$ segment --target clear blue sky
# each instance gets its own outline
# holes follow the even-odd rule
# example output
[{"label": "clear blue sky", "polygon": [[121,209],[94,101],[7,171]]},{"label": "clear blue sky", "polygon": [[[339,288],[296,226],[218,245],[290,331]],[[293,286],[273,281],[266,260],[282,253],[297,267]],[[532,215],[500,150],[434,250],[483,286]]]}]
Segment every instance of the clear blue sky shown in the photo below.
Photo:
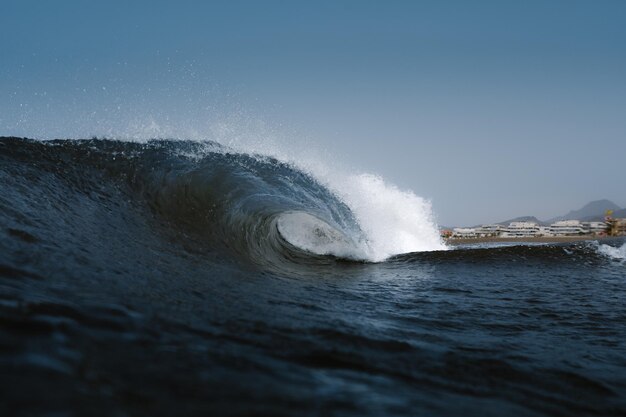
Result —
[{"label": "clear blue sky", "polygon": [[391,182],[432,200],[440,224],[458,225],[497,221],[523,214],[545,218],[564,213],[594,199],[608,198],[625,207],[626,201],[626,1],[330,1],[118,2],[1,0],[0,5],[0,134],[50,138],[116,134],[142,129],[152,121],[186,137],[191,131],[210,137],[224,120],[245,125],[241,134],[278,134],[331,154],[354,169],[378,173]]}]

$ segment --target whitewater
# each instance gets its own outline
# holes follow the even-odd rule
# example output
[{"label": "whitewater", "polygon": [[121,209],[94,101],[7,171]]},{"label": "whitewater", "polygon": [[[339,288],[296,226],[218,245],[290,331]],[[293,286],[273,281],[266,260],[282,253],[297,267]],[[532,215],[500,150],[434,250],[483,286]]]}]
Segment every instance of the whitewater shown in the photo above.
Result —
[{"label": "whitewater", "polygon": [[620,247],[616,247],[609,245],[601,244],[597,246],[598,252],[608,257],[619,260],[626,260],[626,243]]},{"label": "whitewater", "polygon": [[[268,158],[285,163],[294,169],[305,173],[324,186],[343,203],[347,205],[359,226],[361,235],[339,240],[348,246],[335,245],[335,251],[328,247],[321,249],[302,240],[311,235],[311,222],[303,219],[301,233],[294,229],[295,222],[290,222],[289,232],[293,240],[305,245],[314,253],[327,254],[375,262],[379,262],[398,254],[423,251],[446,250],[447,246],[442,242],[437,226],[431,202],[408,190],[402,190],[387,182],[379,175],[368,173],[352,173],[340,168],[341,162],[332,167],[322,161],[323,157],[315,153],[282,143],[277,143],[265,137],[250,141],[234,136],[230,131],[228,135],[217,135],[223,144],[199,139],[194,140],[202,145],[195,154],[185,154],[188,158],[197,159],[207,152],[236,153],[248,155],[260,161],[268,161]],[[135,135],[129,140],[135,142],[146,142],[141,136]],[[155,124],[154,129],[161,130]]]}]

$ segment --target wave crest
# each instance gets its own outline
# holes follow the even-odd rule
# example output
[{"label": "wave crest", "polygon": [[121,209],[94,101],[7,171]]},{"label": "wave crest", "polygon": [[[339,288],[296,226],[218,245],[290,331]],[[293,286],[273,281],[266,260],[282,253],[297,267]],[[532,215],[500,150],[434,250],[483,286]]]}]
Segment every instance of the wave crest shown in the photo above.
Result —
[{"label": "wave crest", "polygon": [[227,251],[257,264],[274,266],[327,256],[363,261],[378,262],[400,253],[444,249],[432,220],[429,203],[409,192],[404,192],[386,184],[379,177],[364,175],[340,177],[320,176],[274,158],[236,151],[213,142],[198,142],[171,140],[155,140],[141,143],[106,140],[63,140],[44,142],[15,139],[3,140],[3,154],[37,165],[38,169],[49,171],[87,193],[97,192],[102,176],[112,184],[130,194],[133,200],[148,205],[153,213],[166,221],[169,227],[197,235],[214,248]]}]

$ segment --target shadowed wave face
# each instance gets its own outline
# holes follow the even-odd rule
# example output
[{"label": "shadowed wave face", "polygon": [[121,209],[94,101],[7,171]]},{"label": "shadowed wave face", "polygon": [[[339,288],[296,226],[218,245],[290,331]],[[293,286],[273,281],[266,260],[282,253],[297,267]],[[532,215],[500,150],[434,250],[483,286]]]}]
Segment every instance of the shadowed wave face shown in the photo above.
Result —
[{"label": "shadowed wave face", "polygon": [[[340,195],[309,174],[273,158],[234,152],[215,143],[159,140],[142,143],[100,140],[42,142],[15,138],[0,138],[0,385],[0,414],[161,415],[336,415],[359,416],[400,415],[626,415],[626,313],[625,239],[556,245],[473,247],[418,252],[396,248],[443,248],[433,237],[429,222],[409,214],[422,206],[412,197],[365,178],[353,192]],[[376,192],[363,198],[363,187],[372,186]]]},{"label": "shadowed wave face", "polygon": [[[41,142],[11,139],[3,142],[3,151],[12,158],[12,176],[21,177],[35,165],[43,178],[33,184],[32,192],[43,198],[61,184],[77,195],[96,197],[103,207],[131,204],[135,208],[145,207],[166,230],[185,239],[190,235],[200,242],[202,246],[232,257],[238,262],[251,263],[268,269],[288,269],[327,261],[324,256],[359,261],[368,261],[366,252],[367,242],[349,208],[311,176],[275,159],[232,152],[213,142],[153,141],[146,144],[101,140]],[[68,217],[65,213],[56,213],[54,209],[45,215],[67,217],[68,225],[82,221],[80,212]],[[73,200],[71,194],[64,197],[67,204]],[[112,187],[115,193],[107,191]]]}]

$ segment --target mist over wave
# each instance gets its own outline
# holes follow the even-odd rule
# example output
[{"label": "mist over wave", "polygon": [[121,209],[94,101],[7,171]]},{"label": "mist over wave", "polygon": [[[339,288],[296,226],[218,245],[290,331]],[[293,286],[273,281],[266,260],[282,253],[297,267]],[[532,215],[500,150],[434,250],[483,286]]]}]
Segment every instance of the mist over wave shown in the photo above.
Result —
[{"label": "mist over wave", "polygon": [[[360,241],[362,256],[371,261],[378,262],[397,254],[423,251],[446,250],[446,245],[441,241],[431,203],[409,190],[402,190],[386,181],[379,175],[357,171],[346,166],[340,155],[331,150],[319,150],[308,141],[294,142],[286,138],[279,139],[280,135],[258,120],[237,118],[224,123],[217,123],[211,126],[212,139],[234,151],[252,155],[256,158],[272,157],[312,176],[348,206],[359,225],[365,239]],[[143,134],[153,134],[162,128],[157,124],[152,124],[151,129]],[[205,141],[195,133],[194,140],[202,142]],[[138,137],[136,132],[133,141]]]},{"label": "mist over wave", "polygon": [[[331,152],[319,152],[313,147],[303,149],[301,146],[275,140],[273,136],[265,133],[261,136],[247,136],[244,132],[231,130],[231,125],[220,125],[215,134],[218,141],[239,152],[252,154],[256,157],[271,156],[311,175],[348,206],[359,225],[365,239],[360,242],[363,255],[368,260],[378,262],[397,254],[448,249],[439,236],[431,203],[409,190],[402,190],[384,180],[381,176],[370,173],[356,173],[352,170],[345,168],[339,156]],[[247,126],[246,133],[251,128]]]}]

